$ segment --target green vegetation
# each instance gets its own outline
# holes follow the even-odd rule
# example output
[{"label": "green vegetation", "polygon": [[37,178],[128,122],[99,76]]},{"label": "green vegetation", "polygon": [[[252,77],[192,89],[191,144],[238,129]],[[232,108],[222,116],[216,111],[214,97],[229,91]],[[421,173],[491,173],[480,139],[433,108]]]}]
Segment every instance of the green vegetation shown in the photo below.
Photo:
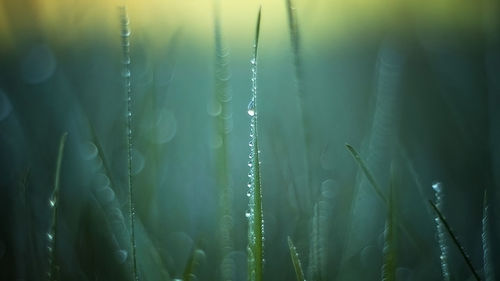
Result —
[{"label": "green vegetation", "polygon": [[49,206],[52,212],[52,217],[50,229],[47,233],[48,245],[48,259],[49,263],[48,280],[51,281],[55,281],[60,280],[59,276],[58,253],[57,245],[58,237],[58,212],[60,188],[61,167],[64,154],[64,148],[66,141],[68,133],[63,133],[60,140],[59,145],[55,172],[53,189],[52,194],[49,200]]},{"label": "green vegetation", "polygon": [[304,274],[302,268],[301,262],[299,258],[299,256],[295,247],[290,237],[288,237],[288,244],[290,252],[291,259],[294,267],[297,278],[297,281],[305,281]]},{"label": "green vegetation", "polygon": [[255,34],[251,64],[251,98],[248,108],[248,114],[250,117],[250,145],[249,165],[250,169],[249,174],[248,192],[249,196],[248,209],[245,215],[248,220],[248,281],[259,281],[263,280],[264,244],[264,220],[262,202],[262,192],[260,166],[260,153],[258,139],[258,123],[257,90],[257,69],[259,38],[261,19],[261,8],[259,8],[256,25]]},{"label": "green vegetation", "polygon": [[[495,280],[495,266],[500,252],[497,240],[498,169],[496,116],[497,88],[487,85],[484,73],[496,73],[496,62],[476,48],[491,43],[492,37],[471,47],[466,43],[489,33],[480,32],[442,43],[435,34],[453,35],[444,30],[431,34],[418,28],[392,27],[398,20],[388,10],[383,19],[364,17],[362,21],[321,2],[287,0],[259,8],[254,22],[255,4],[242,3],[243,8],[224,0],[210,2],[149,5],[131,2],[110,12],[102,6],[68,12],[65,28],[70,34],[56,41],[27,22],[28,29],[10,16],[0,22],[0,38],[10,33],[20,36],[11,42],[16,49],[0,55],[0,166],[0,224],[0,280],[153,281],[186,281],[209,280],[232,281],[294,280],[301,281],[402,280]],[[58,14],[49,5],[25,10],[30,17],[46,19],[47,26],[60,24]],[[9,15],[16,5],[0,5],[0,15]],[[345,35],[333,38],[342,23]],[[99,23],[99,30],[82,27]],[[476,186],[485,186],[481,197]]]}]

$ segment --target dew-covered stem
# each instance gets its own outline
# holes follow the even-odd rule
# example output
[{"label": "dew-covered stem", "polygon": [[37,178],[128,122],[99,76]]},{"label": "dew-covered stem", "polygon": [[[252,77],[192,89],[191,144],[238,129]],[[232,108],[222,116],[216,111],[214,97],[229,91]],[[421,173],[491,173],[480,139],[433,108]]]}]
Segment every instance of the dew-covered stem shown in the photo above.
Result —
[{"label": "dew-covered stem", "polygon": [[261,9],[259,9],[257,20],[255,38],[253,50],[253,55],[251,61],[251,99],[248,108],[248,113],[250,117],[250,141],[249,168],[250,166],[248,189],[249,203],[246,215],[249,224],[248,229],[248,245],[247,249],[248,255],[248,281],[261,281],[263,273],[263,254],[264,226],[262,204],[262,194],[261,187],[259,150],[258,139],[258,118],[257,95],[257,60],[259,33],[260,29]]},{"label": "dew-covered stem", "polygon": [[61,135],[59,144],[54,180],[54,184],[52,194],[49,200],[49,206],[52,211],[52,218],[51,225],[47,234],[48,244],[48,263],[49,271],[47,272],[47,276],[49,281],[54,281],[59,280],[59,267],[57,263],[57,230],[58,212],[59,200],[60,182],[60,178],[61,166],[64,153],[64,148],[68,133],[66,132]]},{"label": "dew-covered stem", "polygon": [[384,261],[382,267],[382,281],[396,281],[396,248],[394,221],[395,220],[394,211],[393,186],[393,182],[391,182],[389,200],[388,213],[384,233],[384,246],[383,251]]},{"label": "dew-covered stem", "polygon": [[483,258],[483,266],[484,276],[486,281],[491,281],[495,280],[494,265],[492,261],[491,252],[490,226],[489,221],[489,209],[487,192],[485,189],[483,200],[483,207],[482,230],[482,236]]},{"label": "dew-covered stem", "polygon": [[[450,275],[448,259],[448,252],[447,239],[446,239],[444,227],[442,223],[439,219],[439,217],[435,218],[437,237],[440,250],[440,263],[443,279],[445,281],[450,281]],[[438,182],[432,184],[432,188],[433,188],[435,196],[436,207],[443,210],[443,205],[444,201],[443,196],[443,188],[442,183]]]},{"label": "dew-covered stem", "polygon": [[467,265],[470,270],[474,276],[476,280],[480,281],[480,278],[478,274],[474,268],[471,261],[469,257],[466,253],[465,250],[461,244],[458,240],[447,221],[436,205],[430,200],[429,201],[429,202],[432,208],[436,214],[437,215],[437,219],[439,219],[451,238],[453,242],[459,250]]},{"label": "dew-covered stem", "polygon": [[120,9],[121,31],[122,59],[122,66],[123,64],[122,74],[126,98],[126,132],[127,154],[127,164],[129,199],[129,212],[130,234],[130,239],[132,258],[132,269],[133,277],[135,281],[139,280],[137,272],[136,253],[135,226],[135,214],[132,178],[132,102],[131,79],[131,74],[130,65],[131,61],[130,56],[130,36],[131,32],[129,26],[129,19],[126,6],[121,6]]},{"label": "dew-covered stem", "polygon": [[300,259],[295,246],[294,245],[291,238],[288,235],[288,244],[290,252],[291,259],[293,264],[297,279],[297,281],[305,281],[305,280]]}]

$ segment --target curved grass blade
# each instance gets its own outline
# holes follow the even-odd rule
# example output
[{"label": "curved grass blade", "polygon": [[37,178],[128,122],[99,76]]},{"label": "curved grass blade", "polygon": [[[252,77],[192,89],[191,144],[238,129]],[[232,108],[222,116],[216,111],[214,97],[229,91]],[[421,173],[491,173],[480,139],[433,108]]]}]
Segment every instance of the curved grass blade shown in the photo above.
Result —
[{"label": "curved grass blade", "polygon": [[61,135],[59,144],[54,181],[54,188],[50,199],[49,200],[49,205],[52,211],[52,220],[50,228],[47,234],[48,242],[48,256],[49,254],[48,260],[49,264],[48,279],[50,281],[54,281],[59,280],[59,267],[57,263],[57,224],[59,199],[60,183],[61,166],[64,152],[64,148],[68,133],[66,132]]},{"label": "curved grass blade", "polygon": [[295,271],[297,279],[297,281],[305,281],[300,259],[295,246],[294,245],[291,238],[288,235],[287,240],[288,238],[288,244],[292,261]]},{"label": "curved grass blade", "polygon": [[251,60],[251,66],[252,78],[251,90],[252,96],[248,108],[248,113],[251,118],[250,123],[250,160],[249,164],[250,168],[249,176],[248,191],[249,199],[248,212],[245,214],[248,219],[248,245],[247,249],[248,255],[248,281],[261,281],[263,274],[263,242],[264,226],[262,204],[262,197],[260,171],[260,167],[258,139],[258,126],[257,87],[257,61],[259,34],[260,30],[261,8],[259,9],[256,26],[256,32],[253,50],[253,56]]},{"label": "curved grass blade", "polygon": [[483,266],[484,276],[486,281],[491,281],[496,280],[494,272],[494,265],[492,261],[491,252],[490,228],[489,219],[489,208],[488,201],[487,190],[485,190],[483,200],[483,207],[482,230],[482,236],[483,258]]},{"label": "curved grass blade", "polygon": [[[351,154],[354,159],[361,168],[364,174],[367,178],[374,190],[378,197],[384,202],[387,207],[389,203],[386,197],[377,183],[371,172],[368,168],[359,154],[350,144],[345,144],[346,148]],[[408,230],[406,226],[400,222],[398,225],[409,240],[412,245],[420,252],[420,249],[417,245],[416,241],[414,237]],[[397,212],[395,215],[398,216]]]},{"label": "curved grass blade", "polygon": [[456,245],[465,261],[470,270],[474,276],[476,280],[480,281],[481,280],[478,274],[474,268],[470,259],[466,253],[465,250],[458,240],[445,218],[434,203],[430,200],[429,201],[430,205],[437,215],[439,219],[452,239],[453,243]]},{"label": "curved grass blade", "polygon": [[124,82],[126,98],[127,98],[127,120],[126,124],[128,171],[129,210],[130,236],[133,280],[137,281],[139,280],[137,271],[136,252],[135,227],[135,215],[134,200],[132,182],[132,94],[131,90],[130,53],[130,35],[129,20],[126,6],[121,6],[120,9],[121,35],[122,55],[123,56],[122,61],[123,66],[122,75]]}]

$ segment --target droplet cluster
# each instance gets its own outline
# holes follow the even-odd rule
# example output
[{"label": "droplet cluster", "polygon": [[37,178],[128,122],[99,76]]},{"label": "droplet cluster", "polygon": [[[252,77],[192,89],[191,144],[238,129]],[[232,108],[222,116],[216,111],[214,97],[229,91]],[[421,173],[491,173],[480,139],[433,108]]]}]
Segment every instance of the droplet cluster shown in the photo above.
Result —
[{"label": "droplet cluster", "polygon": [[257,120],[258,116],[257,107],[257,62],[255,57],[250,60],[251,66],[251,99],[248,106],[247,112],[250,117],[250,140],[249,144],[250,150],[248,165],[249,168],[247,188],[248,187],[247,195],[249,199],[248,208],[245,215],[249,222],[248,241],[248,248],[247,246],[249,269],[249,280],[255,280],[257,273],[254,267],[249,265],[256,263],[260,259],[262,263],[264,262],[262,248],[264,241],[264,223],[261,203],[262,195],[260,188],[260,174],[259,167],[260,163],[259,159],[260,153],[257,142]]},{"label": "droplet cluster", "polygon": [[127,141],[128,175],[129,197],[129,208],[130,232],[132,264],[132,268],[135,281],[139,280],[137,272],[137,268],[135,255],[136,251],[135,234],[134,220],[135,216],[135,211],[133,203],[133,199],[132,176],[133,172],[132,167],[132,116],[132,102],[131,79],[131,75],[130,66],[131,62],[130,53],[130,38],[131,32],[129,26],[129,18],[127,12],[126,6],[122,6],[120,9],[121,35],[122,56],[122,66],[123,64],[122,74],[127,102],[126,116],[127,120],[126,125]]},{"label": "droplet cluster", "polygon": [[[447,260],[448,252],[448,248],[446,244],[446,239],[444,227],[438,216],[434,218],[436,225],[437,237],[440,250],[440,261],[443,278],[444,281],[450,281],[450,274],[448,266],[448,258]],[[435,201],[436,207],[441,211],[443,207],[443,190],[442,183],[438,182],[431,184],[435,194]]]}]

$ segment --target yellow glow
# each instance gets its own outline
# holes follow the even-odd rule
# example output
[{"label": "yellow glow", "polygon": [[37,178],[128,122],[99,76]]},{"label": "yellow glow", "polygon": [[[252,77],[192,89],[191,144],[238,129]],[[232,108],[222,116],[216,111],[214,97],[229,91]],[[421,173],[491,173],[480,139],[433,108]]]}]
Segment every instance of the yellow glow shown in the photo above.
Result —
[{"label": "yellow glow", "polygon": [[[134,35],[151,40],[152,46],[164,44],[177,28],[182,28],[184,35],[201,44],[213,41],[213,1],[197,0],[145,0],[141,1],[95,0],[64,1],[56,0],[33,0],[29,6],[19,1],[1,0],[0,9],[0,47],[10,48],[29,34],[36,34],[57,45],[62,44],[63,46],[105,38],[111,40],[119,40],[117,33],[119,26],[117,7],[123,4],[127,5]],[[481,5],[474,1],[454,0],[415,0],[407,1],[385,0],[295,0],[302,34],[314,42],[333,41],[348,34],[366,32],[391,25],[398,26],[428,25],[434,28],[443,25],[459,28],[476,29],[481,23]],[[239,0],[220,0],[222,27],[226,40],[234,42],[234,49],[245,48],[250,41],[258,6],[262,5],[263,15],[262,30],[271,45],[273,41],[287,40],[287,17],[285,7],[285,0],[263,0],[259,1]]]}]

